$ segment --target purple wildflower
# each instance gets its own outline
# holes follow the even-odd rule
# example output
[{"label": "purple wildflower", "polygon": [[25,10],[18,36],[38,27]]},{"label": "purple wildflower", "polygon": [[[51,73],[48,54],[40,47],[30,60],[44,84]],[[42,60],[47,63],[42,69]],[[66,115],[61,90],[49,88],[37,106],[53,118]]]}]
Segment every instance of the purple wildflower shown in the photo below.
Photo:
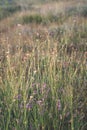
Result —
[{"label": "purple wildflower", "polygon": [[26,108],[30,110],[32,108],[32,104],[31,103],[27,103],[26,106]]},{"label": "purple wildflower", "polygon": [[18,94],[15,98],[15,99],[20,100],[22,96],[20,95],[22,94]]},{"label": "purple wildflower", "polygon": [[43,86],[43,88],[46,88],[46,83],[44,83]]}]

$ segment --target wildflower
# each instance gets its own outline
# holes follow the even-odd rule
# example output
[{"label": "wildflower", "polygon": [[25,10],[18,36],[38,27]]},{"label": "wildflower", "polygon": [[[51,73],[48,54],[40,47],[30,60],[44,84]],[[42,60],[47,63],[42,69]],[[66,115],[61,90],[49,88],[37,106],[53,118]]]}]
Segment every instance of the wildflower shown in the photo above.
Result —
[{"label": "wildflower", "polygon": [[33,99],[33,96],[30,96],[30,100]]},{"label": "wildflower", "polygon": [[26,107],[29,111],[32,107],[32,104],[31,103],[27,103],[26,106]]},{"label": "wildflower", "polygon": [[43,98],[42,100],[38,100],[37,102],[38,106],[38,110],[40,115],[44,115],[45,110],[45,106]]},{"label": "wildflower", "polygon": [[21,98],[21,94],[18,94],[15,98],[15,99],[20,100]]},{"label": "wildflower", "polygon": [[62,66],[64,67],[62,68],[68,68],[69,66],[69,62],[63,62]]},{"label": "wildflower", "polygon": [[63,118],[61,114],[59,116],[61,121]]},{"label": "wildflower", "polygon": [[46,88],[46,84],[44,84],[46,83],[42,84],[41,91],[41,93],[45,93],[44,92]]},{"label": "wildflower", "polygon": [[19,33],[18,33],[20,37],[21,35],[20,31]]},{"label": "wildflower", "polygon": [[34,90],[33,93],[33,95],[36,95],[37,94],[37,90]]},{"label": "wildflower", "polygon": [[37,104],[41,106],[43,102],[41,101],[43,100],[39,100],[38,99]]},{"label": "wildflower", "polygon": [[44,83],[43,86],[43,88],[46,88],[46,83]]},{"label": "wildflower", "polygon": [[84,57],[87,58],[87,50],[84,54]]},{"label": "wildflower", "polygon": [[37,72],[37,70],[34,70],[34,74],[38,73]]},{"label": "wildflower", "polygon": [[21,94],[18,94],[17,99],[20,100],[21,98]]},{"label": "wildflower", "polygon": [[59,98],[57,102],[57,107],[60,112],[61,109],[61,103]]},{"label": "wildflower", "polygon": [[19,27],[23,26],[21,24],[17,24],[18,28]]},{"label": "wildflower", "polygon": [[37,32],[36,35],[39,36],[41,35]]}]

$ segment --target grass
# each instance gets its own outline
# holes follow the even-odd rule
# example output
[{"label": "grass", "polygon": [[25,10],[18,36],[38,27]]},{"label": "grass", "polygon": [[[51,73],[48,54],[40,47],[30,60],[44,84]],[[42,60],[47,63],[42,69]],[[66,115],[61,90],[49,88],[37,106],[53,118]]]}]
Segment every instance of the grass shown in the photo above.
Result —
[{"label": "grass", "polygon": [[[4,19],[0,21],[0,130],[86,130],[87,125],[86,120],[87,122],[87,99],[86,97],[87,93],[86,89],[87,79],[87,37],[86,39],[87,31],[87,20],[86,16],[81,15],[77,14],[73,15],[69,12],[65,14],[64,9],[62,9],[60,19],[57,14],[51,13],[51,9],[47,14],[42,13],[43,7],[48,8],[48,3],[38,6],[42,7],[42,9],[38,14],[38,11],[34,13],[34,10],[24,12],[20,12],[16,13],[12,16]],[[66,8],[70,8],[70,3],[65,1]],[[55,6],[55,1],[53,4],[53,9]],[[53,3],[49,3],[49,8],[50,6]],[[45,20],[45,25],[44,22],[44,18]],[[67,14],[70,13],[70,15]]]}]

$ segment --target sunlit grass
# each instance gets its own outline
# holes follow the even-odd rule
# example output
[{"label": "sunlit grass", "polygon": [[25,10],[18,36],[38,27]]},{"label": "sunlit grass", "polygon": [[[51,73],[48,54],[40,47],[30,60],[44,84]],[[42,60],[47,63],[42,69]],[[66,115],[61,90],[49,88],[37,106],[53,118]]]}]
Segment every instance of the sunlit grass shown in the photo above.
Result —
[{"label": "sunlit grass", "polygon": [[[86,126],[87,114],[86,115],[87,99],[86,97],[87,93],[86,89],[87,79],[87,37],[86,39],[87,31],[87,18],[80,15],[74,16],[72,15],[68,16],[64,14],[61,16],[62,22],[57,20],[55,22],[53,19],[53,14],[50,21],[49,14],[31,14],[33,18],[33,22],[29,22],[24,24],[20,19],[27,16],[30,21],[30,14],[24,15],[24,11],[22,14],[18,13],[14,14],[14,17],[9,17],[5,19],[0,22],[0,83],[0,129],[3,130],[86,130]],[[42,18],[42,20],[40,23],[36,22],[37,20],[37,15]],[[46,20],[47,24],[43,24],[43,19],[48,18],[44,20]],[[66,6],[69,6],[68,3],[66,3]],[[43,7],[47,5],[42,5]],[[7,24],[6,26],[5,21]]]}]

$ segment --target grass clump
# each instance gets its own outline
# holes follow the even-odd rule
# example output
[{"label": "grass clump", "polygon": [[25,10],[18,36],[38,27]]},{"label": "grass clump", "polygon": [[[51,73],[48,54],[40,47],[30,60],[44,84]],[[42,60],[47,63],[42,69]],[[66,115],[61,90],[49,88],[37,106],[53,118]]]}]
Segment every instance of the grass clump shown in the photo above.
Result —
[{"label": "grass clump", "polygon": [[23,24],[33,23],[40,24],[42,23],[43,19],[40,15],[36,14],[28,16],[23,16],[22,20],[23,22]]},{"label": "grass clump", "polygon": [[82,6],[80,10],[80,12],[81,16],[86,17],[87,17],[87,6],[85,5],[86,6]]}]

